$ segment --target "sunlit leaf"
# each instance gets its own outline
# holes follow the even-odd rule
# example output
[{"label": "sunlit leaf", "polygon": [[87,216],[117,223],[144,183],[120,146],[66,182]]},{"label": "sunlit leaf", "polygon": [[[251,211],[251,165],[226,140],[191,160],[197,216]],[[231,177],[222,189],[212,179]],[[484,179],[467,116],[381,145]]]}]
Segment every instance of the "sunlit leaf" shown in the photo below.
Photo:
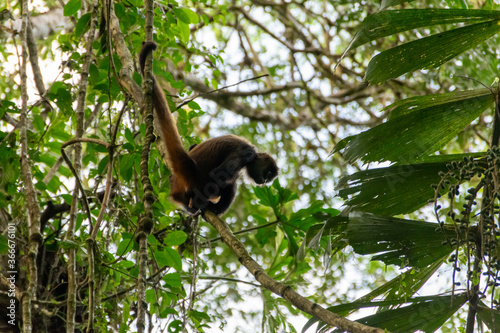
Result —
[{"label": "sunlit leaf", "polygon": [[[166,318],[170,315],[178,315],[178,313],[175,309],[171,308],[166,308],[162,310],[159,316],[161,318]],[[182,321],[179,326],[182,327]],[[176,332],[175,329],[174,332]],[[181,327],[179,330],[180,331]]]},{"label": "sunlit leaf", "polygon": [[181,244],[185,242],[187,238],[187,234],[183,231],[179,230],[178,231],[174,231],[167,234],[164,239],[163,244],[169,246],[176,246]]},{"label": "sunlit leaf", "polygon": [[379,216],[363,213],[354,213],[349,215],[349,220],[346,225],[345,217],[332,217],[327,223],[326,230],[331,229],[333,235],[340,225],[343,225],[343,230],[337,244],[334,244],[334,250],[341,249],[347,244],[351,246],[355,252],[364,255],[373,254],[372,260],[380,260],[387,264],[393,264],[402,267],[425,267],[434,263],[442,261],[442,258],[453,251],[455,247],[451,246],[448,241],[457,238],[455,227],[446,224],[441,227],[436,223]]},{"label": "sunlit leaf", "polygon": [[87,13],[83,15],[82,15],[78,21],[75,27],[75,36],[76,38],[80,38],[88,29],[90,26],[89,21],[90,23],[91,13]]},{"label": "sunlit leaf", "polygon": [[[404,303],[411,303],[411,305],[379,312],[373,315],[356,320],[356,321],[369,326],[383,328],[391,332],[408,333],[417,331],[428,332],[433,332],[437,329],[456,312],[459,308],[463,306],[467,300],[466,294],[459,295],[439,296],[433,296],[421,297],[405,300]],[[381,302],[371,302],[379,306],[396,306],[399,302],[391,301],[385,301]],[[343,331],[339,329],[332,331],[338,333]],[[351,304],[356,305],[356,303]]]},{"label": "sunlit leaf", "polygon": [[154,302],[156,299],[156,294],[154,289],[148,289],[146,292],[146,301],[149,303]]},{"label": "sunlit leaf", "polygon": [[390,111],[389,118],[392,120],[397,117],[406,115],[412,112],[436,106],[443,104],[448,105],[448,103],[463,103],[469,106],[475,106],[475,98],[485,97],[489,95],[493,97],[492,92],[488,89],[474,89],[476,90],[454,91],[436,95],[436,94],[412,97],[395,102],[384,109],[386,111]]},{"label": "sunlit leaf", "polygon": [[403,163],[411,163],[435,152],[443,147],[476,118],[489,106],[493,104],[494,98],[486,88],[474,93],[469,92],[452,96],[448,94],[420,97],[416,97],[407,103],[399,102],[395,108],[398,115],[371,129],[354,136],[349,137],[343,140],[334,148],[334,152],[344,149],[344,157],[351,163],[359,159],[365,162],[376,162],[389,161]]},{"label": "sunlit leaf", "polygon": [[265,187],[254,187],[253,189],[254,193],[260,200],[259,204],[270,207],[275,207],[278,203],[279,200],[278,195],[273,194],[270,187],[269,187],[263,186]]},{"label": "sunlit leaf", "polygon": [[[448,318],[466,302],[466,294],[457,294],[452,296],[429,296],[410,298],[404,298],[395,300],[377,301],[358,301],[328,307],[328,310],[337,314],[346,314],[357,310],[375,307],[398,307],[404,304],[411,304],[408,306],[384,311],[380,312],[375,315],[366,317],[358,320],[357,321],[366,325],[383,328],[393,332],[412,332],[417,331],[434,332],[428,329],[427,322],[432,321],[430,328],[437,324],[434,320],[421,320],[423,315],[429,315],[427,311],[432,311],[432,307],[441,310],[444,306],[448,311],[438,320],[442,320],[444,317]],[[311,318],[301,331],[304,332],[316,322],[321,322],[318,328],[327,326],[316,318]],[[416,316],[407,315],[412,311],[423,311],[422,315]],[[391,314],[400,319],[401,325],[396,321],[391,321]],[[451,303],[457,307],[451,308],[445,306]],[[334,332],[340,333],[342,330],[335,330]],[[401,318],[405,313],[407,318]]]},{"label": "sunlit leaf", "polygon": [[300,261],[304,260],[305,256],[305,248],[306,242],[304,239],[296,254],[296,257],[298,261]]},{"label": "sunlit leaf", "polygon": [[385,51],[372,58],[366,70],[365,80],[372,84],[378,84],[388,80],[418,69],[429,68],[435,68],[439,66],[465,51],[470,49],[494,35],[500,30],[500,26],[497,20],[494,20],[451,30],[404,44]]},{"label": "sunlit leaf", "polygon": [[[378,297],[385,295],[385,299],[390,300],[400,299],[412,297],[433,275],[442,265],[448,257],[448,253],[442,258],[425,267],[419,268],[412,268],[394,278],[381,286],[374,289],[367,294],[358,299],[357,301],[364,302],[370,301]],[[404,282],[406,288],[400,288]],[[415,274],[410,274],[410,271],[415,271]]]},{"label": "sunlit leaf", "polygon": [[159,266],[162,267],[166,266],[175,268],[178,272],[182,271],[182,263],[181,258],[178,252],[171,248],[166,247],[161,251],[157,250],[156,252],[155,250],[155,257],[157,261]]},{"label": "sunlit leaf", "polygon": [[190,31],[189,24],[186,23],[181,20],[178,20],[177,25],[177,26],[179,29],[179,36],[181,39],[183,43],[187,43],[189,40],[190,35]]},{"label": "sunlit leaf", "polygon": [[399,10],[381,11],[369,16],[362,22],[356,35],[352,43],[349,47],[349,50],[369,42],[383,37],[418,28],[445,24],[467,22],[477,22],[500,18],[500,11],[488,10],[440,9],[437,8],[433,9],[415,9]]},{"label": "sunlit leaf", "polygon": [[195,12],[188,8],[182,8],[182,10],[189,19],[190,23],[196,24],[200,22],[199,17]]},{"label": "sunlit leaf", "polygon": [[[409,165],[399,165],[382,168],[377,168],[361,171],[341,178],[337,187],[340,196],[347,201],[345,203],[352,210],[369,212],[382,215],[390,216],[407,213],[410,213],[427,204],[428,200],[434,198],[435,190],[430,186],[433,184],[438,184],[441,178],[438,173],[447,170],[446,163],[429,163]],[[440,193],[446,192],[447,188],[443,188]]]},{"label": "sunlit leaf", "polygon": [[315,251],[319,248],[320,245],[320,241],[323,235],[324,230],[326,226],[326,224],[325,224],[308,243],[307,246]]},{"label": "sunlit leaf", "polygon": [[189,16],[183,9],[179,8],[174,8],[173,11],[176,17],[186,24],[188,24],[192,23]]},{"label": "sunlit leaf", "polygon": [[81,7],[81,0],[69,0],[67,4],[65,5],[64,6],[63,12],[64,16],[71,16],[76,14]]},{"label": "sunlit leaf", "polygon": [[74,111],[72,108],[73,98],[71,94],[71,90],[70,86],[62,82],[54,82],[50,89],[49,95],[51,99],[55,101],[58,107],[66,114],[70,114]]},{"label": "sunlit leaf", "polygon": [[178,288],[182,287],[182,283],[180,274],[178,273],[167,273],[169,274],[165,274],[165,275],[162,279],[167,285]]}]

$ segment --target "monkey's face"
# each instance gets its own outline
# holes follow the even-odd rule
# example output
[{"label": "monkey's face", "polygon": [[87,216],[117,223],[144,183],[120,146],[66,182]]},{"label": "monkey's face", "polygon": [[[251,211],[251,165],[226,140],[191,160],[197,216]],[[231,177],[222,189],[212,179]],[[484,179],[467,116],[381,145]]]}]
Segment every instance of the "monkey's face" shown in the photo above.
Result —
[{"label": "monkey's face", "polygon": [[248,176],[257,184],[261,185],[270,182],[276,178],[278,174],[278,168],[275,161],[269,154],[263,153],[258,153],[254,161],[246,165]]}]

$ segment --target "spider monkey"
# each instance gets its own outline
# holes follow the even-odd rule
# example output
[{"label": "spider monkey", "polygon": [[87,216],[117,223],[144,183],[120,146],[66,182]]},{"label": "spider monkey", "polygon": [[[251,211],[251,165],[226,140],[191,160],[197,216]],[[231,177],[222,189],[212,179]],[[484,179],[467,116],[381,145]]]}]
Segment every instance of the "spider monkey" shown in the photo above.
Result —
[{"label": "spider monkey", "polygon": [[[236,183],[241,169],[245,169],[249,177],[257,184],[266,184],[278,176],[278,168],[273,158],[268,153],[258,153],[253,145],[243,138],[233,135],[227,135],[209,139],[199,144],[191,146],[188,152],[184,149],[176,125],[169,108],[164,93],[153,76],[154,83],[153,92],[153,102],[158,122],[161,128],[161,137],[167,149],[168,165],[171,171],[170,181],[172,199],[184,207],[191,214],[208,210],[218,215],[223,214],[230,206],[235,196],[237,188]],[[139,57],[142,74],[144,75],[144,68],[147,55],[158,47],[155,42],[143,42]]]}]

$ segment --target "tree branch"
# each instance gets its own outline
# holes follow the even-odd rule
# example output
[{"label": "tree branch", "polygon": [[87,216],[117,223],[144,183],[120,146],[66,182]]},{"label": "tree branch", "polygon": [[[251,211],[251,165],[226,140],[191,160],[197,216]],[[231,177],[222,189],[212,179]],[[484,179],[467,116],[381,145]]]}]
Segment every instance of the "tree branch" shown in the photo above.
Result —
[{"label": "tree branch", "polygon": [[309,314],[318,318],[329,325],[337,327],[349,332],[358,333],[383,333],[386,332],[382,329],[367,326],[357,322],[352,321],[327,310],[322,307],[318,304],[312,302],[295,292],[291,287],[286,285],[271,278],[265,271],[249,254],[246,250],[244,245],[236,238],[226,223],[214,214],[207,211],[204,215],[204,219],[212,225],[220,234],[223,242],[235,253],[240,261],[263,287],[280,296],[299,309]]},{"label": "tree branch", "polygon": [[[153,211],[152,206],[155,200],[154,192],[149,175],[149,169],[148,165],[150,157],[151,146],[154,141],[154,128],[153,97],[155,81],[153,75],[153,57],[151,53],[146,58],[144,69],[143,92],[143,99],[140,105],[143,116],[146,131],[142,146],[140,166],[140,175],[144,193],[142,199],[144,207],[144,211],[138,225],[136,240],[139,245],[139,249],[137,253],[138,268],[137,287],[137,327],[138,333],[142,333],[146,332],[146,319],[148,315],[148,303],[146,297],[147,278],[149,258],[148,255],[148,237],[153,227]],[[154,17],[154,0],[145,0],[145,37],[146,41],[153,41]]]},{"label": "tree branch", "polygon": [[178,109],[192,101],[197,98],[200,97],[210,94],[223,91],[224,90],[229,88],[240,84],[246,82],[259,79],[260,78],[269,76],[269,74],[266,74],[246,79],[236,83],[213,90],[204,93],[196,96],[190,99],[184,101],[177,106],[177,110]]},{"label": "tree branch", "polygon": [[37,266],[38,250],[43,240],[40,230],[40,222],[41,212],[32,175],[27,132],[28,100],[27,79],[27,65],[28,57],[27,34],[29,19],[29,9],[27,0],[22,0],[21,3],[22,14],[21,43],[22,48],[21,53],[20,75],[21,77],[21,97],[22,103],[19,123],[20,133],[20,143],[21,175],[25,190],[26,196],[26,206],[28,214],[28,227],[29,241],[28,245],[29,249],[25,254],[27,258],[27,267],[24,269],[27,276],[27,286],[25,294],[22,300],[22,308],[23,328],[24,332],[31,332],[32,328],[32,302],[37,299],[38,277],[38,270]]}]

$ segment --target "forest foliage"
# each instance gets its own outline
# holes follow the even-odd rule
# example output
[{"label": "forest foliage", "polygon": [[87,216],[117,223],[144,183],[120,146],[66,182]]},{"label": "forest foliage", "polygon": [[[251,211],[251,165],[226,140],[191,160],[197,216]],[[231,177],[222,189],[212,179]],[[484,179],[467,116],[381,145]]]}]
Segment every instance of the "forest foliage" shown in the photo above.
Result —
[{"label": "forest foliage", "polygon": [[[293,332],[297,331],[372,332],[383,330],[395,332],[472,332],[476,329],[500,330],[498,280],[499,268],[500,128],[498,43],[500,8],[491,1],[264,1],[149,1],[43,1],[32,6],[26,1],[2,3],[0,37],[6,47],[0,48],[0,309],[0,328],[10,332],[169,331]],[[138,72],[137,56],[143,41],[151,37],[159,45],[151,68],[165,92],[186,149],[207,138],[228,133],[240,135],[276,158],[281,173],[271,186],[255,187],[243,179],[235,202],[221,220],[205,215],[189,216],[171,202],[164,146],[155,142],[147,84]],[[324,306],[328,314],[314,312]]]}]

